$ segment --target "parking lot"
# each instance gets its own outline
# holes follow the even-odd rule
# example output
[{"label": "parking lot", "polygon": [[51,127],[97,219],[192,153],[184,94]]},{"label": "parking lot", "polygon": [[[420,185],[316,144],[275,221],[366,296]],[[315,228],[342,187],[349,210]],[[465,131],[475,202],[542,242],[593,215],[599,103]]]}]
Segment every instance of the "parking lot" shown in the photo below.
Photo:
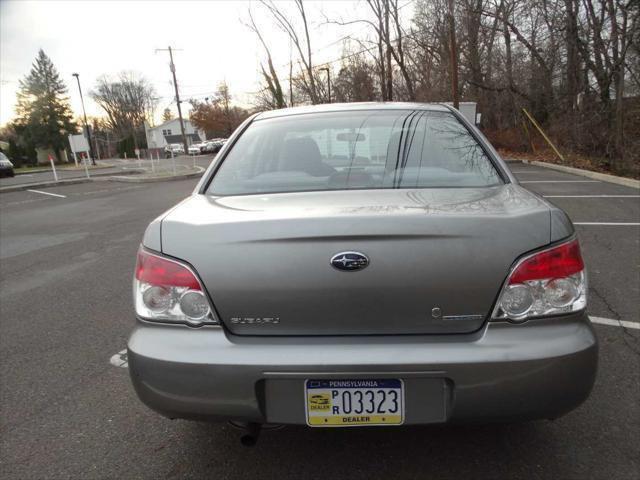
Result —
[{"label": "parking lot", "polygon": [[594,391],[588,401],[572,413],[557,420],[505,425],[467,425],[400,428],[322,429],[291,427],[263,433],[256,447],[246,448],[239,444],[239,432],[229,425],[166,420],[140,404],[129,382],[126,367],[111,359],[124,348],[134,320],[131,302],[131,280],[137,247],[148,222],[191,192],[197,179],[145,184],[95,182],[0,194],[0,363],[0,477],[9,479],[170,478],[351,478],[487,478],[638,479],[640,473],[640,190],[525,164],[510,165],[522,184],[566,210],[576,226],[589,272],[589,309],[600,343],[600,367]]}]

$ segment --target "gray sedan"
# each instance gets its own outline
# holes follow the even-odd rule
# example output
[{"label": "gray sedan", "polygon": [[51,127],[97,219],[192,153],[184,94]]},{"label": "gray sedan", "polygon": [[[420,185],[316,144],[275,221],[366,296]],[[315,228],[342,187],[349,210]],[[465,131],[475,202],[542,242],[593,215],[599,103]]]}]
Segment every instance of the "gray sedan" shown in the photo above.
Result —
[{"label": "gray sedan", "polygon": [[168,418],[239,421],[248,428],[246,443],[254,441],[262,424],[300,424],[315,427],[389,426],[467,421],[500,421],[558,417],[577,407],[590,393],[597,369],[597,342],[585,311],[587,300],[586,271],[573,227],[565,212],[521,187],[484,136],[455,110],[446,106],[407,103],[366,103],[296,108],[260,113],[246,120],[227,142],[190,197],[150,223],[138,254],[133,291],[137,322],[128,344],[130,375],[141,401]]}]

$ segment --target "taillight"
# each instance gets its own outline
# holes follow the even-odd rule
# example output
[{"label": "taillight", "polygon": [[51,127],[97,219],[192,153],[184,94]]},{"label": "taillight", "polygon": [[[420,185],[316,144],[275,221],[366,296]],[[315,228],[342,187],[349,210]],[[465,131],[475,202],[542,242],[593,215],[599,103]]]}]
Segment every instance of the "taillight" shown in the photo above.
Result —
[{"label": "taillight", "polygon": [[157,255],[140,248],[138,252],[134,281],[134,300],[137,315],[143,319],[166,322],[187,323],[191,325],[212,324],[218,323],[214,317],[207,298],[199,281],[191,269],[180,262]]},{"label": "taillight", "polygon": [[505,319],[515,321],[523,321],[530,318],[568,313],[585,309],[587,301],[587,279],[578,241],[576,239],[533,254],[520,260],[510,274],[502,291],[493,314],[493,319]]}]

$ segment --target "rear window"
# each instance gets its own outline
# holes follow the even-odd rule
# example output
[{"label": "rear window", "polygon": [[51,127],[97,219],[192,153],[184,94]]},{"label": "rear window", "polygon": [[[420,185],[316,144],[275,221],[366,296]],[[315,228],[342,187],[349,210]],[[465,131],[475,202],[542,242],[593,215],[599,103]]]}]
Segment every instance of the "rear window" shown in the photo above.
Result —
[{"label": "rear window", "polygon": [[242,195],[246,194],[330,190],[453,187],[488,187],[503,183],[498,173],[481,146],[453,114],[446,112],[392,110],[325,113],[291,116],[255,121],[239,139],[225,158],[209,186],[208,193],[215,195]]}]

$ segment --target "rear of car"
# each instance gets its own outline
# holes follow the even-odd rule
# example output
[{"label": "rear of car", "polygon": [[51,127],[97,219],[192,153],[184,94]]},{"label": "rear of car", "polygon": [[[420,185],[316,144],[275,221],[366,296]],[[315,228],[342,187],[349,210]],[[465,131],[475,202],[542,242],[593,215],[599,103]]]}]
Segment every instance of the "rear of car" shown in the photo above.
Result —
[{"label": "rear of car", "polygon": [[165,155],[168,159],[169,158],[184,154],[184,148],[182,144],[174,143],[176,144],[168,144],[165,148]]},{"label": "rear of car", "polygon": [[445,107],[410,104],[373,104],[286,110],[258,115],[239,127],[191,197],[149,225],[139,255],[133,287],[138,323],[129,341],[129,364],[133,383],[143,403],[169,417],[330,426],[425,424],[453,421],[552,418],[570,411],[586,399],[593,383],[597,364],[597,343],[585,312],[587,291],[585,268],[571,223],[563,212],[520,186],[481,134],[456,112]]},{"label": "rear of car", "polygon": [[4,153],[0,152],[0,176],[7,176],[11,177],[15,176],[13,163],[9,159]]}]

